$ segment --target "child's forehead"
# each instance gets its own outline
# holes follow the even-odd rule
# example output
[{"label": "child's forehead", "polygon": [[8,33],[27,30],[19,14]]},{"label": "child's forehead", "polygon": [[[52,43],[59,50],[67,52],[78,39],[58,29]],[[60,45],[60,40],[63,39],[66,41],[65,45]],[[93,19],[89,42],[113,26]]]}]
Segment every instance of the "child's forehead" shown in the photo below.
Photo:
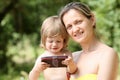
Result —
[{"label": "child's forehead", "polygon": [[49,38],[62,38],[62,35],[52,35],[50,36],[46,36]]}]

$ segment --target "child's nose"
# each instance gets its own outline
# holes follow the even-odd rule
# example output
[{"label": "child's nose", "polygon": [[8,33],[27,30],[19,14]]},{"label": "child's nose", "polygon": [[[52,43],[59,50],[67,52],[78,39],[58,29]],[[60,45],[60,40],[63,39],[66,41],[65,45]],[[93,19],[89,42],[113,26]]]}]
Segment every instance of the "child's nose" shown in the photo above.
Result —
[{"label": "child's nose", "polygon": [[56,46],[58,44],[55,42],[53,42],[53,46]]}]

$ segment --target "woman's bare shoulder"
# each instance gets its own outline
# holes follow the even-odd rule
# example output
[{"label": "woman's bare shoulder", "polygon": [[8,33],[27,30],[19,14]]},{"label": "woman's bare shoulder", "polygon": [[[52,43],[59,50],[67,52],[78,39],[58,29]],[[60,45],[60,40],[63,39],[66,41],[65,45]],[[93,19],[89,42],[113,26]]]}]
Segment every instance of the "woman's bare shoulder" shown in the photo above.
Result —
[{"label": "woman's bare shoulder", "polygon": [[109,56],[109,57],[112,56],[110,57],[117,56],[117,53],[114,48],[111,47],[106,45],[103,45],[101,50],[105,57],[106,55],[106,57]]},{"label": "woman's bare shoulder", "polygon": [[106,64],[110,66],[113,65],[118,64],[118,60],[119,62],[118,58],[118,54],[115,50],[115,49],[106,45],[103,45],[103,47],[100,52],[101,54],[100,60],[100,64],[103,65],[104,64],[105,65]]},{"label": "woman's bare shoulder", "polygon": [[115,49],[106,45],[102,45],[99,50],[99,52],[101,55],[99,61],[100,61],[99,66],[99,78],[102,79],[100,78],[104,79],[111,80],[109,79],[114,80],[114,78],[116,75],[118,64],[119,60],[118,62],[118,55],[116,51],[114,50]]}]

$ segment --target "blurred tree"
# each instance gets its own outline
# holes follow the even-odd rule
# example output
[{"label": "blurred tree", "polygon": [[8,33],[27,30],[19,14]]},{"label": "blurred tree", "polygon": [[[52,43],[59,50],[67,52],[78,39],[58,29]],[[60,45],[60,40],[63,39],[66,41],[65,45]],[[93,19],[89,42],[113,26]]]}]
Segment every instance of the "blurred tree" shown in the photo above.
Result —
[{"label": "blurred tree", "polygon": [[[3,70],[4,67],[6,72],[8,71],[7,68],[8,67],[7,65],[8,63],[12,63],[11,58],[19,53],[18,52],[17,49],[15,53],[16,54],[11,54],[8,52],[7,51],[8,48],[7,48],[9,44],[11,44],[17,47],[16,45],[17,45],[19,41],[23,40],[23,35],[32,35],[36,34],[36,40],[32,39],[31,40],[31,45],[33,45],[33,48],[37,48],[35,47],[38,46],[40,38],[39,34],[40,30],[40,27],[43,20],[47,17],[52,15],[56,15],[58,12],[61,6],[62,6],[69,2],[74,1],[80,1],[78,0],[52,0],[54,1],[48,0],[6,0],[0,0],[0,65],[0,70]],[[36,57],[38,56],[37,53],[35,53]],[[32,38],[34,38],[33,36]],[[35,41],[32,41],[33,40]]]},{"label": "blurred tree", "polygon": [[[1,66],[0,64],[0,69],[2,69],[6,66],[7,62],[10,58],[11,57],[7,57],[6,52],[6,48],[8,43],[8,39],[12,36],[7,32],[6,28],[7,30],[7,27],[4,27],[4,26],[0,24],[0,62]],[[12,1],[7,1],[5,6],[4,4],[4,2],[3,0],[3,4],[0,5],[4,6],[0,12],[0,23],[2,23],[2,21],[9,12],[14,8],[17,3],[18,0],[10,0]],[[6,67],[5,70],[6,71],[7,71]]]}]

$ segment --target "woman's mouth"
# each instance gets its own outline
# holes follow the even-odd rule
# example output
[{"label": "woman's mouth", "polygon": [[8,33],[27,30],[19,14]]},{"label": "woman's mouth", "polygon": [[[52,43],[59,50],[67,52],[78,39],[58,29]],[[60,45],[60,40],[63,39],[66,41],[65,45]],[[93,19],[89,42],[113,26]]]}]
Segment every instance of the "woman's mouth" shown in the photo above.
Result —
[{"label": "woman's mouth", "polygon": [[79,38],[83,35],[84,31],[82,30],[79,31],[75,33],[74,34],[73,36],[77,38]]}]

